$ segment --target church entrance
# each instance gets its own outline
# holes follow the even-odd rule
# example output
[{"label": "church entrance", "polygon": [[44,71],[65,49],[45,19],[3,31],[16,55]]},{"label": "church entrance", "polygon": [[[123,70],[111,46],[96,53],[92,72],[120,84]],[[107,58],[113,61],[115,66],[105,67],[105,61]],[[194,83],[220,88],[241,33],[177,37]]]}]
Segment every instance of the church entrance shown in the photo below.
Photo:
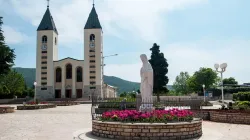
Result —
[{"label": "church entrance", "polygon": [[82,98],[82,89],[78,89],[76,90],[77,96],[77,98]]},{"label": "church entrance", "polygon": [[71,89],[67,89],[66,92],[66,98],[71,98]]},{"label": "church entrance", "polygon": [[60,89],[56,89],[55,92],[55,98],[61,98],[61,90]]}]

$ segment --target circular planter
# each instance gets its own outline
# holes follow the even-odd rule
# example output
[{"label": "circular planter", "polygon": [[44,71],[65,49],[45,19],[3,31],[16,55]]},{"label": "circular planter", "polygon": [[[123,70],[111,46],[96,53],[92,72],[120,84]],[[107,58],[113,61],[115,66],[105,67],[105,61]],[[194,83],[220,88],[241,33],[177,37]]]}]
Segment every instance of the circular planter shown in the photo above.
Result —
[{"label": "circular planter", "polygon": [[133,123],[109,122],[104,122],[96,120],[92,120],[92,134],[99,137],[117,139],[132,139],[130,140],[137,139],[187,139],[200,137],[202,134],[202,121],[200,120],[189,122],[167,123],[168,124],[162,123]]},{"label": "circular planter", "polygon": [[16,108],[12,107],[6,106],[8,107],[0,107],[0,114],[3,113],[13,113],[15,109]]},{"label": "circular planter", "polygon": [[50,108],[54,108],[57,106],[53,104],[44,104],[42,105],[25,105],[17,106],[17,110],[30,110],[43,109]]}]

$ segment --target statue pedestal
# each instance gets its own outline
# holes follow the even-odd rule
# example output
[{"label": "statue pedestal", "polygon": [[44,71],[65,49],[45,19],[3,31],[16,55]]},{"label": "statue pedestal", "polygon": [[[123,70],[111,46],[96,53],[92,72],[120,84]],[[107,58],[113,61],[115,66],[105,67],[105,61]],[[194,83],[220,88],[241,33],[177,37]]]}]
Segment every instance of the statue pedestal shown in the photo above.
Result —
[{"label": "statue pedestal", "polygon": [[143,104],[141,105],[139,110],[141,111],[139,112],[150,112],[154,110],[153,105],[153,103],[146,103],[148,104]]}]

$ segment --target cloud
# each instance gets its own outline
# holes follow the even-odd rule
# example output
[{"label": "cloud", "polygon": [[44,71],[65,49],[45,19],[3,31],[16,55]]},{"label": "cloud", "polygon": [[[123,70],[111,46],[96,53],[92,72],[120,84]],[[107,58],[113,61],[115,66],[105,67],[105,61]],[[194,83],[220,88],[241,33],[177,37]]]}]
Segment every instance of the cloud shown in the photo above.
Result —
[{"label": "cloud", "polygon": [[[149,42],[158,42],[164,36],[165,32],[163,32],[163,22],[166,18],[161,14],[175,10],[179,10],[185,8],[189,6],[206,2],[206,0],[157,0],[157,2],[154,0],[107,0],[103,1],[96,1],[96,9],[100,19],[106,35],[110,35],[118,37],[124,39],[128,39],[127,37],[118,32],[122,29],[124,33],[126,32],[132,36],[136,39],[142,39]],[[50,9],[52,13],[54,19],[59,32],[60,43],[64,44],[66,43],[71,44],[77,41],[82,43],[83,37],[83,29],[90,11],[92,7],[91,6],[92,1],[88,0],[75,0],[71,1],[65,0],[56,0],[50,2]],[[24,0],[20,1],[16,0],[12,0],[11,3],[13,7],[17,14],[18,14],[31,23],[35,26],[38,26],[40,22],[45,11],[46,6],[46,2],[41,0],[31,0]]]},{"label": "cloud", "polygon": [[11,27],[9,26],[3,25],[3,29],[6,43],[9,44],[16,44],[21,43],[27,40],[28,38],[28,36]]},{"label": "cloud", "polygon": [[[214,63],[221,63],[225,62],[228,63],[228,67],[225,73],[224,72],[224,77],[234,77],[240,82],[238,83],[250,82],[250,74],[249,76],[250,66],[246,61],[250,60],[250,56],[249,54],[250,50],[249,45],[250,47],[250,40],[223,40],[219,41],[207,40],[200,40],[198,41],[182,43],[166,44],[165,46],[161,46],[161,50],[165,55],[165,57],[168,61],[169,65],[168,69],[169,71],[167,75],[170,79],[169,84],[172,84],[174,81],[176,76],[182,71],[187,71],[191,75],[201,67],[214,68]],[[116,65],[116,64],[107,65],[105,68],[105,74],[120,77],[127,80],[133,81],[140,82],[140,75],[139,73],[141,65],[140,61],[138,57],[140,53],[134,54],[128,57],[138,58],[133,64]],[[150,53],[146,55],[150,58]],[[212,46],[217,49],[212,49],[211,45]]]}]

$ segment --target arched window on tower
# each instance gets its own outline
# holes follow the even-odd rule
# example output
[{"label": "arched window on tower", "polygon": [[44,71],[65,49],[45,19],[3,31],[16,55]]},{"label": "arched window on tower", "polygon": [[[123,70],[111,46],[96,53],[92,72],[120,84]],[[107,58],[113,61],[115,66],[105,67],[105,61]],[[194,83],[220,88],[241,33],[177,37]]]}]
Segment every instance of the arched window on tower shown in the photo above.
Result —
[{"label": "arched window on tower", "polygon": [[67,64],[66,67],[66,79],[72,79],[72,65],[71,64]]},{"label": "arched window on tower", "polygon": [[95,36],[96,35],[92,34],[90,36],[90,42],[95,42]]},{"label": "arched window on tower", "polygon": [[82,82],[82,67],[78,67],[76,71],[77,75],[76,80],[77,78],[77,82]]},{"label": "arched window on tower", "polygon": [[61,68],[56,68],[56,82],[61,82],[62,80],[62,72]]},{"label": "arched window on tower", "polygon": [[42,43],[47,43],[47,36],[44,35],[42,38]]}]

